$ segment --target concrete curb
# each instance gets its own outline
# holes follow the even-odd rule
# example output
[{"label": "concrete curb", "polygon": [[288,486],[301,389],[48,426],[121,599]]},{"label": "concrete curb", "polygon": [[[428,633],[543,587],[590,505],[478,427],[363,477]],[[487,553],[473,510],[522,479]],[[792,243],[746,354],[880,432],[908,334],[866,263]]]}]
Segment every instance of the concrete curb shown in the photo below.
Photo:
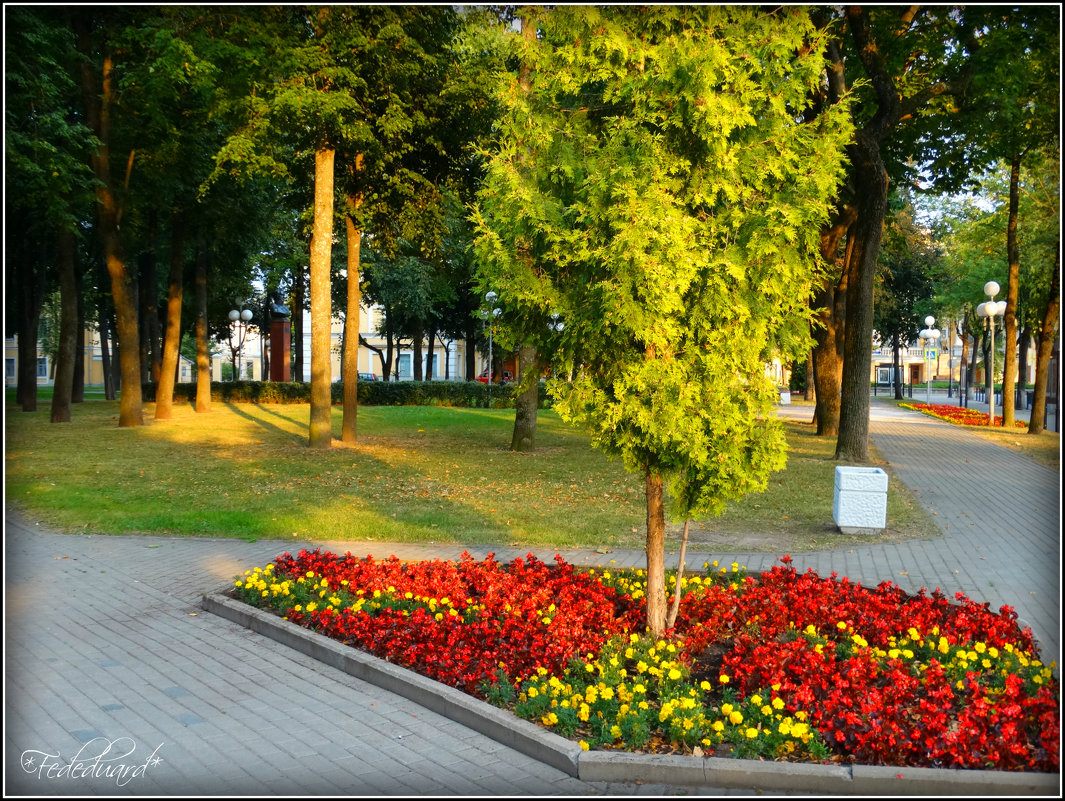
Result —
[{"label": "concrete curb", "polygon": [[456,689],[341,643],[254,607],[220,594],[204,595],[202,606],[205,610],[266,636],[357,678],[408,699],[574,777],[578,777],[578,758],[582,751],[577,744]]},{"label": "concrete curb", "polygon": [[201,608],[290,647],[346,673],[419,704],[582,781],[619,782],[747,789],[754,791],[797,791],[823,794],[909,796],[920,795],[1043,796],[1060,797],[1060,774],[855,765],[851,766],[636,754],[626,752],[582,751],[575,743],[449,686],[437,682],[217,592],[204,595]]}]

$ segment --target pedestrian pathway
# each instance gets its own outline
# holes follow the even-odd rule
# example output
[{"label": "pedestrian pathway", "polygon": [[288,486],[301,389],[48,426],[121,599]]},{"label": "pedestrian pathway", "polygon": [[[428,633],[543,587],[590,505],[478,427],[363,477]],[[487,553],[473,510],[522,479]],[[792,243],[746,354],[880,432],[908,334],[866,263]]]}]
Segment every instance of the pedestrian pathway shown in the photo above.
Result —
[{"label": "pedestrian pathway", "polygon": [[[5,510],[5,795],[334,795],[441,795],[736,794],[725,789],[582,782],[443,717],[201,610],[201,594],[227,588],[236,574],[269,561],[281,551],[311,544],[136,536],[58,535]],[[1047,660],[1058,658],[1060,637],[1060,475],[942,421],[873,401],[870,437],[881,455],[934,516],[943,536],[895,545],[879,543],[792,555],[796,569],[838,574],[869,585],[889,579],[908,591],[938,587],[998,606],[1009,603],[1032,628]],[[464,546],[337,543],[324,546],[379,557],[456,558]],[[645,557],[640,550],[600,553],[584,550],[563,553],[572,563],[641,566]],[[769,568],[780,554],[694,552],[688,563],[737,561],[752,570]],[[527,548],[468,549],[477,559],[492,549],[501,561],[525,555]],[[807,417],[810,407],[783,406],[780,414]],[[533,551],[547,561],[555,553]]]}]

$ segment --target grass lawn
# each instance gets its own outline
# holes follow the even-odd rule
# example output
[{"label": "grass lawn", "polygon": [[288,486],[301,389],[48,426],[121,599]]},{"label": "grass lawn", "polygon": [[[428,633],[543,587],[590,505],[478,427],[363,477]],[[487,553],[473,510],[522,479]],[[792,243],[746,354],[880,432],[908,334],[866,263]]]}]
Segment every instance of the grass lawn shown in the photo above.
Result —
[{"label": "grass lawn", "polygon": [[[62,531],[113,534],[136,533],[221,537],[403,542],[455,542],[473,545],[518,543],[546,547],[643,547],[645,514],[642,479],[590,447],[586,436],[562,423],[553,412],[540,411],[536,453],[516,454],[508,451],[514,411],[431,407],[360,407],[358,444],[316,451],[307,448],[308,405],[214,404],[212,413],[198,416],[189,405],[179,404],[171,421],[154,422],[154,405],[145,404],[145,426],[135,429],[117,428],[117,402],[89,401],[75,407],[73,424],[51,425],[47,404],[28,414],[9,403],[6,410],[5,482],[7,503]],[[869,541],[836,533],[832,520],[834,441],[817,438],[810,424],[786,421],[790,451],[788,468],[772,478],[768,491],[730,505],[724,517],[693,523],[693,545],[783,553]],[[891,479],[888,541],[937,535],[937,529],[909,491]],[[340,434],[341,409],[333,408],[334,434]],[[679,526],[672,526],[671,541],[679,542]]]}]

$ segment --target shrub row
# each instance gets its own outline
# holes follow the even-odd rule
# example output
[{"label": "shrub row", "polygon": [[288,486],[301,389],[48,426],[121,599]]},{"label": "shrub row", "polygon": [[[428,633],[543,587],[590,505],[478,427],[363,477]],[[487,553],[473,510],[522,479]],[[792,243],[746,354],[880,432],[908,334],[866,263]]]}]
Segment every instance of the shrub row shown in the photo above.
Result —
[{"label": "shrub row", "polygon": [[[487,384],[475,381],[359,381],[358,386],[358,404],[372,406],[387,406],[426,405],[483,408],[514,408],[516,384],[492,384],[490,391]],[[310,403],[310,384],[306,382],[225,381],[211,383],[211,401],[242,403]],[[195,383],[178,383],[174,389],[174,401],[194,402],[197,388]],[[343,382],[336,382],[331,385],[332,402],[338,405],[343,403]],[[142,389],[143,400],[149,402],[155,401],[156,383],[146,383]],[[542,409],[550,406],[542,381],[538,403]]]}]

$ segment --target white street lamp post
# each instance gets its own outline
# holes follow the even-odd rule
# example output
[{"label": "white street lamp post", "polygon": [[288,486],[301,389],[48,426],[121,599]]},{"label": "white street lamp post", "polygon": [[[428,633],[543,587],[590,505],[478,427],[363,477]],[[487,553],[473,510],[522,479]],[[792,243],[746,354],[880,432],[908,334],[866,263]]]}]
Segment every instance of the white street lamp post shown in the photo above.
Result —
[{"label": "white street lamp post", "polygon": [[[239,311],[235,309],[230,311],[228,315],[231,325],[229,340],[234,373],[233,382],[239,379],[239,356],[244,344],[247,331],[247,324],[251,321],[253,314],[251,310],[245,309]],[[234,329],[238,332],[237,345],[233,344]]]},{"label": "white street lamp post", "polygon": [[925,318],[926,328],[919,333],[920,338],[926,343],[925,361],[927,367],[926,390],[926,404],[930,405],[930,386],[932,369],[931,365],[933,360],[929,357],[931,353],[931,347],[940,339],[940,330],[932,328],[935,322],[935,318],[930,315]]},{"label": "white street lamp post", "polygon": [[994,316],[1004,314],[1006,307],[1006,301],[994,301],[994,297],[1000,290],[1000,285],[993,280],[984,284],[984,293],[992,299],[977,306],[977,315],[982,318],[987,317],[990,328],[990,354],[988,399],[989,403],[989,426],[994,426],[995,417],[994,376],[994,356],[995,352],[994,327]]}]

